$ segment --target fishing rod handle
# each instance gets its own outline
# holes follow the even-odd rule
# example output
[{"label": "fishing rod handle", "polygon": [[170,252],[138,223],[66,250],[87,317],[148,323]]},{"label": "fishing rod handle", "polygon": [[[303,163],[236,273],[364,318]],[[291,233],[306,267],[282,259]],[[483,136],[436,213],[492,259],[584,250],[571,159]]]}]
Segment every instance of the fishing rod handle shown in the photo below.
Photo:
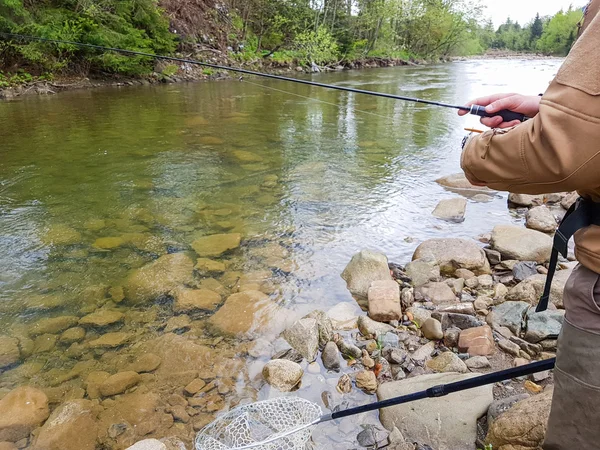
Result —
[{"label": "fishing rod handle", "polygon": [[493,113],[488,113],[484,106],[476,105],[471,105],[469,113],[475,115],[482,117],[490,117],[501,116],[504,122],[510,122],[516,120],[522,122],[528,119],[524,114],[515,112],[508,110],[503,110]]}]

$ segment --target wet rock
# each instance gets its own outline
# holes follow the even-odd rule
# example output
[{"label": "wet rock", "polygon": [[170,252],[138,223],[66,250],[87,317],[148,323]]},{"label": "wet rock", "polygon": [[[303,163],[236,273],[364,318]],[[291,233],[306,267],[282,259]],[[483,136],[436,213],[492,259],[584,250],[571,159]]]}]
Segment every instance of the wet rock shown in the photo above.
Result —
[{"label": "wet rock", "polygon": [[443,177],[436,180],[436,183],[440,184],[441,186],[460,191],[464,190],[469,191],[477,191],[490,192],[489,188],[485,187],[477,186],[473,185],[468,181],[463,172],[449,175]]},{"label": "wet rock", "polygon": [[50,227],[42,237],[41,240],[45,245],[71,245],[81,243],[81,234],[73,228],[63,224],[52,224]]},{"label": "wet rock", "polygon": [[269,299],[267,295],[258,291],[247,291],[235,294],[229,296],[221,308],[209,319],[208,324],[220,332],[230,335],[243,336],[247,336],[255,332],[259,332],[267,326],[278,310],[277,305]]},{"label": "wet rock", "polygon": [[544,202],[542,196],[535,195],[521,194],[510,193],[508,199],[509,203],[519,206],[523,206],[530,207],[536,205],[540,205]]},{"label": "wet rock", "polygon": [[112,237],[105,237],[99,238],[93,243],[93,247],[102,250],[111,250],[119,247],[123,245],[128,241],[122,237],[114,236]]},{"label": "wet rock", "polygon": [[430,282],[415,289],[415,299],[429,301],[435,304],[442,304],[456,302],[457,300],[456,296],[450,287],[445,282]]},{"label": "wet rock", "polygon": [[433,216],[443,220],[454,222],[463,222],[465,214],[467,202],[465,198],[454,198],[452,199],[445,199],[440,201],[432,213]]},{"label": "wet rock", "polygon": [[324,367],[329,370],[338,371],[340,370],[340,358],[339,351],[337,346],[334,342],[330,341],[325,347],[322,353],[322,359]]},{"label": "wet rock", "polygon": [[10,366],[18,362],[20,359],[19,340],[13,337],[0,335],[0,369]]},{"label": "wet rock", "polygon": [[427,367],[437,372],[450,372],[465,373],[469,371],[465,363],[454,353],[450,351],[447,351],[436,357],[426,362]]},{"label": "wet rock", "polygon": [[16,446],[16,444],[9,442],[0,442],[0,450],[17,450],[20,448]]},{"label": "wet rock", "polygon": [[552,240],[547,234],[513,225],[498,225],[493,229],[491,242],[492,248],[500,252],[505,259],[514,259],[522,261],[535,261],[539,263],[545,262],[549,260],[552,246]]},{"label": "wet rock", "polygon": [[172,415],[174,420],[185,423],[189,422],[191,418],[189,414],[186,411],[185,407],[183,406],[174,406],[168,409],[168,410],[171,414]]},{"label": "wet rock", "polygon": [[377,380],[375,373],[369,370],[364,370],[357,373],[355,381],[358,388],[368,393],[374,393],[377,389],[378,385]]},{"label": "wet rock", "polygon": [[338,330],[350,330],[358,327],[357,322],[357,317],[360,311],[355,301],[354,303],[347,302],[343,302],[336,305],[327,311],[327,315],[331,318],[333,329]]},{"label": "wet rock", "polygon": [[537,263],[533,261],[521,261],[523,262],[518,262],[513,266],[512,271],[514,279],[518,282],[520,282],[530,277],[537,274]]},{"label": "wet rock", "polygon": [[507,411],[501,414],[491,423],[486,439],[486,445],[491,445],[494,449],[511,448],[529,450],[541,448],[545,435],[549,416],[552,397],[552,388],[543,393],[517,402]]},{"label": "wet rock", "polygon": [[74,327],[66,330],[61,334],[59,338],[59,342],[66,344],[71,344],[75,342],[79,342],[83,340],[86,336],[86,332],[84,328],[80,327]]},{"label": "wet rock", "polygon": [[271,359],[284,359],[298,363],[298,364],[302,362],[304,358],[297,350],[293,349],[289,348],[291,349],[286,349],[278,352],[273,355]]},{"label": "wet rock", "polygon": [[303,375],[303,371],[300,365],[291,361],[278,359],[270,361],[265,365],[262,371],[263,376],[266,382],[272,386],[283,392],[288,392],[293,390],[300,382]]},{"label": "wet rock", "polygon": [[118,311],[110,310],[106,309],[102,309],[91,314],[85,316],[79,320],[79,324],[83,326],[88,326],[103,327],[114,324],[121,321],[124,317],[124,314]]},{"label": "wet rock", "polygon": [[431,281],[440,281],[440,267],[433,260],[421,259],[417,259],[408,263],[405,268],[406,275],[411,279],[411,284],[416,287],[421,286]]},{"label": "wet rock", "polygon": [[315,310],[308,314],[305,318],[311,318],[316,320],[318,329],[319,341],[319,349],[323,350],[327,343],[332,340],[333,336],[333,332],[334,328],[331,320],[325,312],[319,310]]},{"label": "wet rock", "polygon": [[241,242],[241,234],[237,233],[232,233],[230,234],[219,234],[201,237],[197,239],[192,243],[192,247],[200,257],[210,257],[219,256],[227,252],[235,249],[239,247]]},{"label": "wet rock", "polygon": [[129,342],[133,338],[133,334],[124,332],[115,332],[113,333],[108,333],[104,334],[97,339],[88,342],[88,346],[91,348],[115,348],[125,344]]},{"label": "wet rock", "polygon": [[28,334],[33,337],[44,334],[58,334],[71,327],[77,324],[79,318],[75,316],[59,316],[61,317],[39,319],[30,329]]},{"label": "wet rock", "polygon": [[46,395],[41,391],[32,387],[26,386],[21,386],[11,391],[0,400],[0,441],[16,442],[24,438],[27,438],[32,431],[44,422],[49,417],[48,399]]},{"label": "wet rock", "polygon": [[342,338],[338,335],[334,336],[334,341],[338,347],[342,355],[355,359],[361,358],[362,352],[356,345],[347,342]]},{"label": "wet rock", "polygon": [[523,325],[525,315],[530,307],[530,304],[522,301],[507,301],[493,308],[491,312],[487,317],[487,321],[494,329],[503,326],[507,328],[516,335],[519,335]]},{"label": "wet rock", "polygon": [[378,322],[373,320],[366,316],[360,316],[358,319],[358,327],[360,332],[365,336],[370,335],[384,335],[388,332],[392,332],[396,329],[390,325],[383,323]]},{"label": "wet rock", "polygon": [[221,273],[225,272],[226,268],[225,264],[223,262],[210,259],[206,258],[198,258],[195,266],[194,267],[198,272],[203,273]]},{"label": "wet rock", "polygon": [[33,354],[38,354],[42,353],[51,352],[55,348],[57,340],[58,340],[58,336],[51,334],[44,334],[37,337],[34,341]]},{"label": "wet rock", "polygon": [[[546,275],[538,274],[530,277],[518,284],[510,290],[506,298],[508,300],[525,301],[533,305],[537,304],[543,292],[546,279]],[[572,272],[571,270],[558,270],[555,275],[552,282],[550,296],[550,303],[554,304],[557,308],[563,308],[563,296],[564,288],[568,279]]]},{"label": "wet rock", "polygon": [[352,382],[350,377],[346,373],[339,378],[336,388],[340,393],[345,394],[351,392],[352,388]]},{"label": "wet rock", "polygon": [[138,442],[132,446],[129,447],[125,450],[168,450],[166,445],[160,441],[156,439],[147,439]]},{"label": "wet rock", "polygon": [[462,329],[452,326],[445,330],[444,335],[444,345],[449,348],[453,348],[458,346],[459,338]]},{"label": "wet rock", "polygon": [[445,330],[450,327],[456,327],[465,330],[471,328],[479,327],[485,324],[471,315],[464,314],[450,313],[441,313],[437,311],[432,314],[433,319],[434,317],[441,322],[443,330]]},{"label": "wet rock", "polygon": [[450,239],[433,239],[423,242],[416,250],[413,256],[413,260],[420,259],[433,259],[440,267],[441,272],[445,274],[453,274],[456,270],[461,268],[468,269],[477,274],[485,274],[491,272],[490,265],[484,252],[476,242],[469,240],[448,238]]},{"label": "wet rock", "polygon": [[314,361],[318,353],[319,345],[319,340],[318,325],[316,319],[305,318],[295,322],[292,326],[288,328],[284,331],[283,336],[290,345],[293,348],[299,352],[305,358],[310,362]]},{"label": "wet rock", "polygon": [[152,301],[162,296],[166,296],[182,285],[193,283],[193,262],[189,257],[182,253],[175,253],[162,256],[156,260],[141,268],[134,271],[126,280],[124,286],[127,301],[133,304],[141,304]]},{"label": "wet rock", "polygon": [[368,311],[369,317],[376,321],[387,322],[394,320],[400,320],[402,316],[400,301],[400,289],[398,283],[392,280],[381,280],[372,282],[368,290]]},{"label": "wet rock", "polygon": [[33,450],[94,450],[96,447],[97,428],[95,406],[93,402],[89,400],[71,400],[64,403],[54,410],[41,429],[33,446]]},{"label": "wet rock", "polygon": [[166,324],[164,331],[165,333],[174,332],[181,332],[189,330],[191,324],[191,320],[189,316],[185,315],[180,315],[169,318]]},{"label": "wet rock", "polygon": [[484,356],[474,356],[469,358],[465,361],[465,363],[468,369],[472,370],[476,370],[481,369],[488,368],[492,367],[488,359]]},{"label": "wet rock", "polygon": [[498,346],[507,353],[512,355],[515,356],[519,356],[520,354],[520,349],[519,345],[506,339],[503,339],[498,342]]},{"label": "wet rock", "polygon": [[431,340],[441,340],[444,336],[441,323],[437,319],[429,318],[422,324],[421,329],[424,337]]},{"label": "wet rock", "polygon": [[495,344],[491,328],[486,325],[480,327],[472,328],[461,331],[458,345],[459,351],[467,353],[473,356],[485,356],[493,354],[495,349]]},{"label": "wet rock", "polygon": [[147,373],[152,372],[157,369],[160,365],[162,361],[160,357],[152,353],[145,353],[141,355],[136,355],[135,360],[127,367],[126,371],[133,371],[139,373]]},{"label": "wet rock", "polygon": [[[474,450],[477,437],[477,421],[487,410],[493,399],[492,386],[484,386],[478,388],[442,397],[422,400],[412,403],[385,408],[380,410],[380,420],[387,430],[393,430],[396,426],[407,442],[418,442],[436,449]],[[378,400],[385,400],[430,388],[434,386],[467,379],[478,375],[470,374],[441,373],[418,376],[404,380],[381,384],[377,393]]]},{"label": "wet rock", "polygon": [[177,313],[187,313],[199,311],[214,311],[220,304],[222,299],[221,295],[208,289],[179,289],[175,292],[174,299],[173,310]]},{"label": "wet rock", "polygon": [[138,373],[131,371],[120,372],[107,378],[99,387],[100,393],[102,396],[107,397],[123,393],[128,389],[136,385],[142,380]]},{"label": "wet rock", "polygon": [[554,216],[546,206],[538,206],[531,209],[527,212],[526,219],[526,227],[529,228],[546,233],[551,233],[555,231],[557,227],[557,222]]},{"label": "wet rock", "polygon": [[383,442],[387,443],[387,439],[389,435],[389,432],[377,426],[371,425],[363,425],[363,430],[357,436],[357,441],[361,447],[370,448],[382,443]]},{"label": "wet rock", "polygon": [[533,308],[527,312],[527,324],[525,336],[525,340],[532,343],[537,343],[548,338],[557,338],[561,330],[563,323],[565,314],[564,310],[555,310],[557,311],[548,310],[538,313],[537,314]]},{"label": "wet rock", "polygon": [[364,250],[354,255],[344,270],[341,276],[346,281],[349,291],[353,294],[362,297],[367,297],[369,287],[373,281],[386,280],[392,280],[388,264],[388,260],[386,256],[380,253],[368,250]]},{"label": "wet rock", "polygon": [[196,394],[202,390],[206,385],[205,381],[199,378],[197,378],[187,385],[184,389],[184,391],[187,395],[192,396]]}]

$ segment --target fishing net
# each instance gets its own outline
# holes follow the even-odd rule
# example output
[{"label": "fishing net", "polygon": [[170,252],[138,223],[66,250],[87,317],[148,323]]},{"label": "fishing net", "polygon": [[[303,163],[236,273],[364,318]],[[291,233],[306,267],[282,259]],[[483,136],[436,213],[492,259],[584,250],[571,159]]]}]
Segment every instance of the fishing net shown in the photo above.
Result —
[{"label": "fishing net", "polygon": [[280,397],[272,399],[241,406],[219,417],[199,432],[196,438],[196,450],[231,450],[249,448],[260,450],[304,450],[307,442],[310,438],[312,429],[311,424],[315,424],[320,419],[322,411],[319,406],[304,399],[292,397]]}]

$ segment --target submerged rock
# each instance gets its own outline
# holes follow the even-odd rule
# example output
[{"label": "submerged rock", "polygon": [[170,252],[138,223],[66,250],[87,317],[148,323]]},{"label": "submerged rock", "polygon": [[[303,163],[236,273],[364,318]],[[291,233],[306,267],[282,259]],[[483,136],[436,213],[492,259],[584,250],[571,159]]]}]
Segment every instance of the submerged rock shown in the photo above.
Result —
[{"label": "submerged rock", "polygon": [[125,450],[168,450],[167,446],[159,440],[155,439],[145,439],[138,442],[132,446],[129,447]]},{"label": "submerged rock", "polygon": [[120,394],[139,383],[142,379],[138,373],[131,371],[126,372],[120,372],[107,378],[99,387],[100,392],[102,396],[106,397]]},{"label": "submerged rock", "polygon": [[466,199],[462,198],[455,198],[453,199],[445,199],[440,201],[432,213],[432,215],[440,219],[455,222],[460,222],[464,221],[464,218],[467,204]]},{"label": "submerged rock", "polygon": [[75,316],[59,316],[61,317],[48,318],[44,318],[37,321],[29,330],[29,335],[33,337],[43,334],[58,334],[71,327],[77,324],[79,319]]},{"label": "submerged rock", "polygon": [[241,242],[241,234],[237,233],[232,233],[230,234],[219,234],[201,237],[197,239],[192,243],[192,247],[200,257],[210,257],[219,256],[231,250],[238,248]]},{"label": "submerged rock", "polygon": [[15,338],[8,336],[4,336],[0,335],[0,369],[10,366],[14,364],[20,360],[19,340]]},{"label": "submerged rock", "polygon": [[222,298],[220,294],[208,289],[184,289],[182,288],[175,291],[174,296],[173,311],[177,313],[188,313],[200,311],[213,311],[221,304]]},{"label": "submerged rock", "polygon": [[340,370],[340,354],[337,346],[334,342],[330,341],[325,347],[321,355],[324,367],[329,370],[338,371]]},{"label": "submerged rock", "polygon": [[511,225],[497,225],[492,232],[491,242],[492,248],[500,252],[505,259],[514,259],[522,261],[535,261],[539,263],[545,262],[549,260],[552,247],[552,239],[547,235],[538,231],[532,230],[517,226]]},{"label": "submerged rock", "polygon": [[386,256],[380,253],[368,250],[364,250],[354,255],[344,270],[341,276],[346,282],[348,288],[352,294],[362,297],[367,297],[369,287],[373,281],[384,280],[392,280],[388,264],[388,260]]},{"label": "submerged rock", "polygon": [[102,309],[95,312],[91,314],[85,316],[79,320],[79,325],[84,325],[100,327],[104,327],[119,322],[124,318],[124,314],[118,311],[110,310],[106,309]]},{"label": "submerged rock", "polygon": [[474,241],[464,239],[450,238],[443,239],[431,239],[424,242],[416,249],[412,259],[430,259],[435,261],[440,267],[441,272],[447,274],[452,274],[458,269],[467,269],[472,271],[476,274],[486,274],[491,273],[490,265],[483,249]]},{"label": "submerged rock", "polygon": [[91,348],[113,348],[118,347],[127,343],[133,338],[133,334],[124,332],[116,332],[112,333],[107,333],[92,341],[88,342],[88,346]]},{"label": "submerged rock", "polygon": [[48,400],[47,396],[41,391],[32,387],[26,386],[21,386],[11,391],[0,400],[0,441],[16,442],[24,438],[27,438],[31,432],[47,419],[49,415]]},{"label": "submerged rock", "polygon": [[173,290],[185,284],[192,284],[193,280],[193,261],[186,255],[182,253],[175,253],[162,256],[148,265],[134,271],[125,281],[124,286],[127,302],[134,304],[141,304],[152,301],[159,297],[168,295]]},{"label": "submerged rock", "polygon": [[294,362],[287,360],[278,359],[270,361],[265,365],[262,371],[263,376],[266,382],[272,386],[283,392],[287,392],[292,391],[295,387],[299,385],[303,375],[303,370],[300,365]]}]

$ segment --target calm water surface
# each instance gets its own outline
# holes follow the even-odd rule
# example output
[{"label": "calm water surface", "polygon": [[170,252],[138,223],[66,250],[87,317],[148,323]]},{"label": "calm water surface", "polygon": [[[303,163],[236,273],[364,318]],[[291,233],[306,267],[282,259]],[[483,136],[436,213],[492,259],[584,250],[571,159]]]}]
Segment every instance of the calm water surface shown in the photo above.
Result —
[{"label": "calm water surface", "polygon": [[[272,271],[270,297],[297,317],[318,308],[326,310],[340,302],[354,302],[339,275],[353,253],[365,247],[385,252],[392,262],[407,263],[419,242],[432,237],[471,237],[488,232],[497,223],[516,221],[506,212],[506,194],[497,194],[491,203],[468,202],[466,222],[456,225],[435,220],[430,213],[440,199],[457,196],[434,183],[435,178],[459,171],[460,144],[466,127],[477,124],[477,118],[458,118],[456,111],[253,78],[247,82],[231,81],[69,92],[50,97],[34,97],[0,104],[0,333],[21,339],[21,361],[0,373],[0,394],[25,382],[46,388],[66,386],[54,400],[59,404],[71,390],[84,387],[85,376],[63,381],[62,377],[80,360],[96,360],[95,370],[118,371],[119,356],[134,358],[135,344],[104,352],[87,348],[85,344],[107,331],[136,331],[137,344],[164,334],[164,323],[173,316],[168,302],[132,307],[127,300],[114,305],[112,294],[132,272],[166,253],[185,252],[195,259],[191,244],[197,237],[220,233],[241,233],[244,241],[239,249],[221,258],[228,266],[225,274],[213,276],[231,293],[227,281],[245,274]],[[473,97],[501,91],[542,93],[560,65],[560,60],[526,61],[480,61],[421,67],[408,67],[316,75],[317,81],[459,104]],[[107,329],[89,329],[75,358],[60,341],[45,348],[29,330],[41,318],[69,315],[82,316],[102,307],[125,312],[126,320]],[[255,378],[263,362],[241,353],[231,357],[239,362],[236,389],[223,395],[224,404],[271,395]],[[204,317],[192,317],[191,336],[217,353],[232,350],[237,341],[216,339],[202,328]],[[321,392],[334,386],[339,374],[308,374],[299,395],[319,401]],[[357,430],[350,426],[331,434],[343,449],[353,444]],[[119,238],[118,245],[98,245],[98,238]],[[371,400],[363,394],[352,394],[350,404]],[[144,322],[129,318],[150,311],[155,314]],[[177,432],[183,437],[194,435],[189,423]],[[327,432],[316,432],[315,440],[324,439]],[[204,275],[195,273],[198,284]]]}]

